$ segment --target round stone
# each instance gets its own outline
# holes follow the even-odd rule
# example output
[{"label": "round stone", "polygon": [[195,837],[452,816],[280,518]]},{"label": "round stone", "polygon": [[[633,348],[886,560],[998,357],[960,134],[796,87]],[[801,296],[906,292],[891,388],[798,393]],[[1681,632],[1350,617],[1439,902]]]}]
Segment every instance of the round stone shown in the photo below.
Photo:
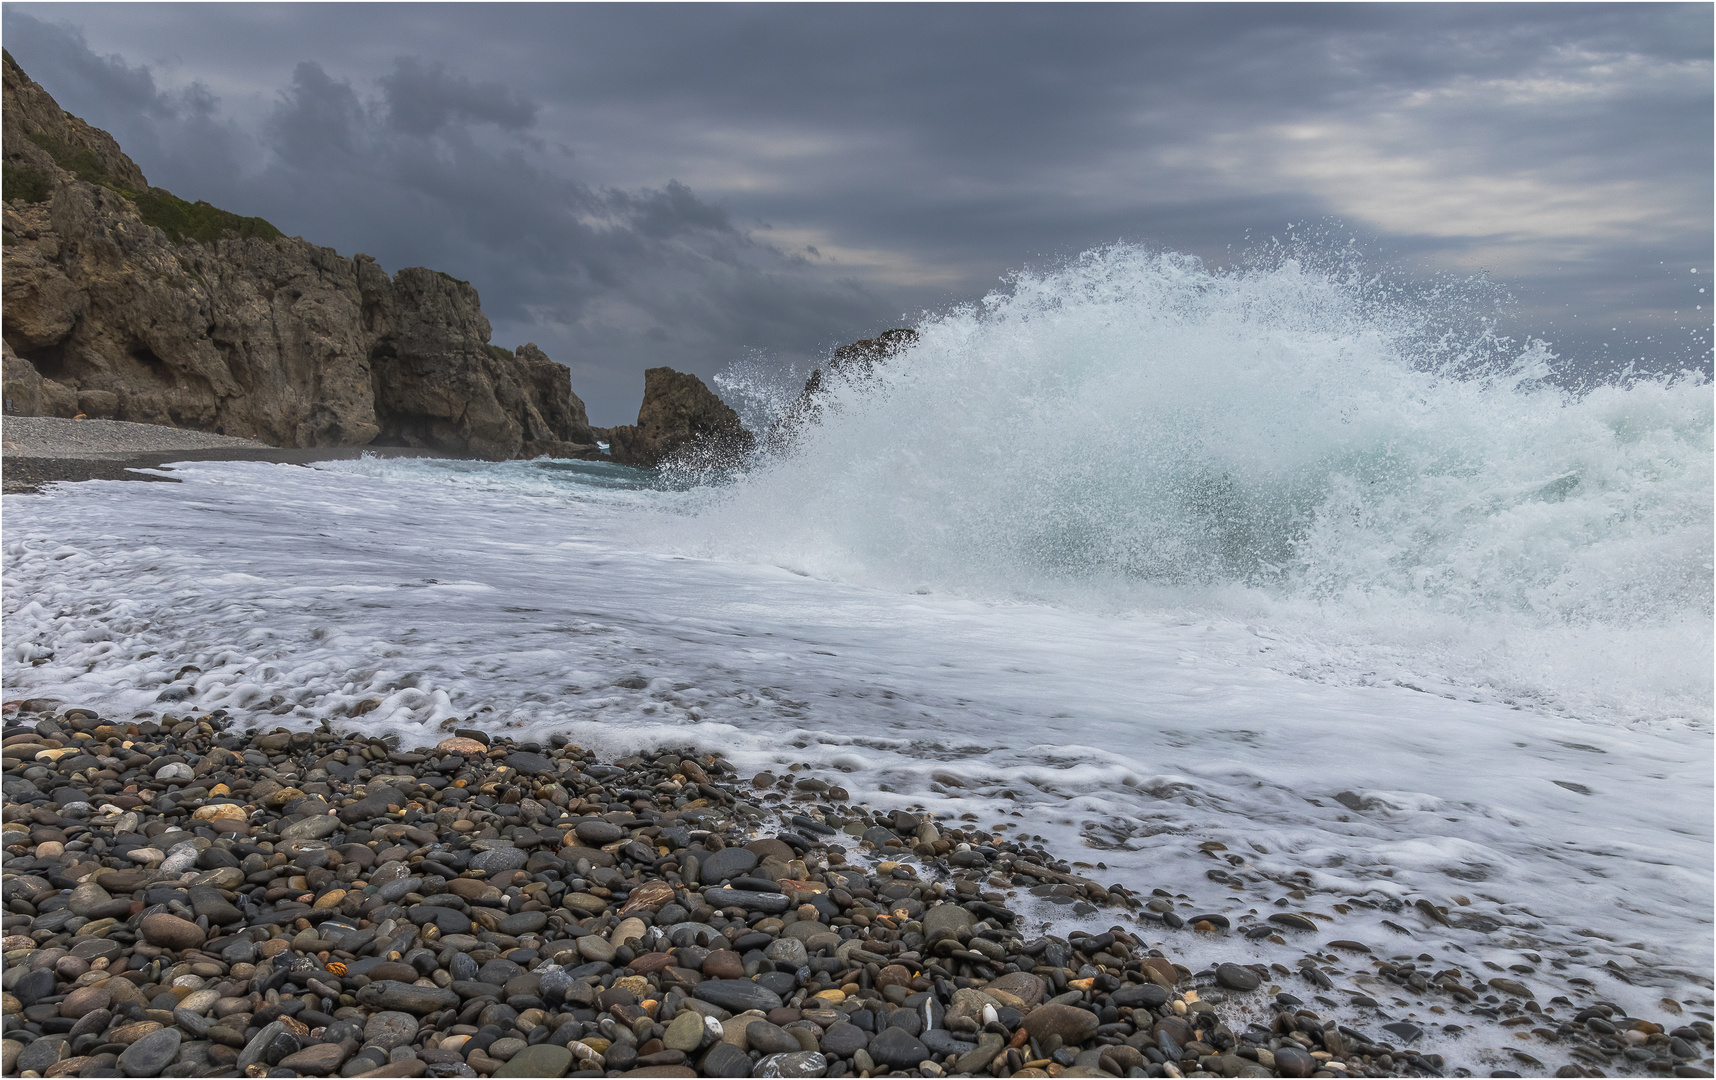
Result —
[{"label": "round stone", "polygon": [[754,982],[743,980],[709,980],[697,984],[692,989],[693,996],[738,1014],[750,1009],[767,1010],[780,1007],[783,1001],[778,994]]},{"label": "round stone", "polygon": [[242,821],[246,819],[246,815],[242,807],[234,804],[226,803],[204,805],[193,812],[193,819],[202,821],[227,820],[233,820]]},{"label": "round stone", "polygon": [[619,826],[599,819],[580,821],[573,830],[579,840],[586,844],[599,846],[615,842],[626,837],[629,832]]},{"label": "round stone", "polygon": [[1033,1010],[1024,1020],[1024,1028],[1040,1043],[1053,1036],[1060,1035],[1063,1045],[1082,1044],[1094,1036],[1099,1023],[1097,1016],[1086,1010],[1067,1005],[1049,1004]]},{"label": "round stone", "polygon": [[518,1050],[492,1074],[497,1078],[518,1077],[559,1077],[565,1075],[573,1063],[573,1053],[565,1047],[544,1043]]},{"label": "round stone", "polygon": [[707,1052],[701,1062],[701,1070],[705,1076],[721,1078],[746,1078],[752,1075],[752,1064],[746,1052],[738,1046],[723,1041],[715,1043]]},{"label": "round stone", "polygon": [[701,880],[704,885],[717,885],[727,879],[743,875],[757,866],[758,858],[753,852],[741,847],[728,847],[711,855],[703,862],[701,870]]},{"label": "round stone", "polygon": [[195,923],[164,912],[158,912],[144,918],[141,922],[141,928],[147,941],[152,944],[177,951],[201,946],[205,939],[204,933]]},{"label": "round stone", "polygon": [[84,986],[72,990],[59,1005],[60,1017],[77,1019],[97,1010],[106,1009],[112,1001],[112,993],[102,986]]},{"label": "round stone", "polygon": [[778,966],[795,970],[805,965],[809,958],[805,943],[790,937],[782,937],[771,943],[764,950],[765,957]]},{"label": "round stone", "polygon": [[663,1044],[667,1049],[676,1050],[689,1054],[700,1047],[704,1034],[704,1028],[701,1015],[689,1009],[680,1012],[668,1026],[663,1036]]},{"label": "round stone", "polygon": [[823,1034],[819,1042],[821,1050],[829,1056],[842,1057],[850,1057],[857,1051],[866,1047],[869,1041],[869,1035],[852,1023],[842,1021],[830,1026]]},{"label": "round stone", "polygon": [[1258,974],[1249,968],[1234,963],[1223,963],[1218,966],[1216,973],[1217,982],[1224,987],[1235,991],[1248,992],[1258,989],[1262,983]]},{"label": "round stone", "polygon": [[436,750],[442,754],[481,755],[486,755],[488,748],[485,744],[473,739],[461,737],[450,737],[440,741],[436,746]]},{"label": "round stone", "polygon": [[915,1069],[923,1061],[931,1056],[931,1052],[917,1037],[900,1027],[888,1027],[869,1042],[865,1049],[871,1058],[879,1064],[886,1065],[891,1069]]},{"label": "round stone", "polygon": [[419,1019],[408,1013],[390,1010],[374,1013],[364,1025],[364,1043],[388,1050],[412,1043],[418,1033]]},{"label": "round stone", "polygon": [[177,1028],[161,1028],[135,1041],[119,1055],[118,1067],[128,1077],[155,1077],[163,1075],[163,1070],[177,1058],[183,1037]]},{"label": "round stone", "polygon": [[746,1027],[745,1036],[748,1049],[767,1055],[798,1052],[802,1048],[794,1037],[780,1027],[765,1020],[756,1020]]},{"label": "round stone", "polygon": [[470,860],[470,868],[486,875],[522,868],[528,859],[527,852],[515,847],[506,847],[480,852]]},{"label": "round stone", "polygon": [[1276,1070],[1282,1077],[1299,1078],[1310,1076],[1316,1063],[1309,1053],[1294,1047],[1283,1046],[1274,1051]]}]

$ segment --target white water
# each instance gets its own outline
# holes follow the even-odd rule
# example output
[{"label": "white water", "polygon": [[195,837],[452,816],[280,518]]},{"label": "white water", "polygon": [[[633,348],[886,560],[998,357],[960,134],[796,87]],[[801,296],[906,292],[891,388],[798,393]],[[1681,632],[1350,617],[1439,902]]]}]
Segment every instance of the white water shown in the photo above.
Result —
[{"label": "white water", "polygon": [[[1103,881],[1188,894],[1195,908],[1264,916],[1295,881],[1308,890],[1291,908],[1329,913],[1337,900],[1427,900],[1504,924],[1494,932],[1432,928],[1419,913],[1354,910],[1328,932],[1397,953],[1532,967],[1543,1000],[1576,974],[1642,1016],[1664,995],[1707,1004],[1712,945],[1710,604],[1711,412],[1708,386],[1646,382],[1568,397],[1542,384],[1540,349],[1495,378],[1456,377],[1411,321],[1357,289],[1289,266],[1229,276],[1119,250],[922,328],[924,340],[863,391],[848,390],[787,456],[717,489],[647,490],[619,466],[367,461],[307,468],[246,463],[185,465],[176,484],[87,483],[5,500],[5,696],[49,696],[119,715],[224,708],[246,720],[306,724],[381,699],[357,724],[431,742],[454,717],[522,735],[561,731],[608,751],[687,742],[727,752],[744,771],[801,762],[875,805],[923,805],[1044,836]],[[1170,956],[1296,962],[1298,949],[1165,937]],[[1212,839],[1245,862],[1237,868],[1198,851]],[[1205,877],[1215,867],[1251,878],[1239,891]],[[1637,986],[1603,973],[1613,961]]]}]

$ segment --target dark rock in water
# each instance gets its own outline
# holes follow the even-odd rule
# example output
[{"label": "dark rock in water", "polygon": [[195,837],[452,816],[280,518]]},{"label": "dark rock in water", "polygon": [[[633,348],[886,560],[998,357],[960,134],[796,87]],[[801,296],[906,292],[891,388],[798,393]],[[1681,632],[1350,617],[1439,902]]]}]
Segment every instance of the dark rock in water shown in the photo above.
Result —
[{"label": "dark rock in water", "polygon": [[918,336],[914,329],[900,328],[885,331],[874,338],[857,341],[837,348],[831,357],[825,374],[823,370],[813,370],[800,395],[769,430],[765,442],[772,447],[790,440],[805,424],[819,422],[821,413],[821,398],[836,381],[860,382],[873,376],[877,365],[915,344]]},{"label": "dark rock in water", "polygon": [[1246,967],[1230,963],[1223,963],[1218,966],[1216,973],[1217,983],[1229,989],[1244,992],[1255,990],[1261,986],[1261,978],[1257,973]]},{"label": "dark rock in water", "polygon": [[1534,999],[1535,995],[1530,988],[1516,980],[1505,978],[1493,978],[1489,980],[1488,985],[1500,993],[1519,998]]},{"label": "dark rock in water", "polygon": [[930,1050],[918,1038],[900,1027],[888,1027],[871,1040],[865,1050],[873,1060],[894,1069],[915,1069],[920,1062],[930,1057]]},{"label": "dark rock in water", "polygon": [[675,454],[692,453],[714,465],[734,464],[750,452],[755,438],[741,426],[739,416],[694,375],[659,366],[645,371],[645,390],[636,425],[616,426],[609,431],[610,454],[616,462],[652,468]]},{"label": "dark rock in water", "polygon": [[772,991],[747,980],[707,980],[692,987],[692,996],[736,1013],[751,1009],[768,1010],[782,1006],[781,997]]},{"label": "dark rock in water", "polygon": [[1389,1032],[1395,1036],[1403,1043],[1412,1043],[1423,1037],[1424,1033],[1423,1029],[1413,1023],[1401,1021],[1382,1025],[1382,1029]]}]

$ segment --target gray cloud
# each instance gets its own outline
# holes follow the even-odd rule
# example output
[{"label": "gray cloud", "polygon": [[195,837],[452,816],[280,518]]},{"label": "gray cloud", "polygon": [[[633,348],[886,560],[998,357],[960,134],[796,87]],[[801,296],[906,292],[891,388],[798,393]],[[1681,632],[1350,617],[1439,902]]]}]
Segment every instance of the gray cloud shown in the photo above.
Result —
[{"label": "gray cloud", "polygon": [[476,83],[448,71],[444,65],[409,56],[396,57],[394,70],[379,79],[390,125],[400,131],[419,136],[432,134],[456,119],[489,122],[512,132],[529,128],[536,118],[537,105],[499,83]]},{"label": "gray cloud", "polygon": [[1708,309],[1693,311],[1686,269],[1710,270],[1712,20],[1704,5],[1102,5],[1098,6],[74,5],[11,4],[4,15],[9,50],[71,110],[113,131],[156,182],[395,266],[429,264],[476,283],[503,343],[536,340],[566,363],[599,418],[630,418],[645,366],[663,362],[707,375],[752,352],[797,361],[915,311],[981,295],[1011,268],[1053,261],[1125,237],[1225,261],[1294,222],[1342,222],[1380,263],[1421,275],[1491,271],[1516,299],[1502,315],[1509,331],[1546,334],[1584,368],[1606,367],[1629,323],[1645,367],[1708,366]]}]

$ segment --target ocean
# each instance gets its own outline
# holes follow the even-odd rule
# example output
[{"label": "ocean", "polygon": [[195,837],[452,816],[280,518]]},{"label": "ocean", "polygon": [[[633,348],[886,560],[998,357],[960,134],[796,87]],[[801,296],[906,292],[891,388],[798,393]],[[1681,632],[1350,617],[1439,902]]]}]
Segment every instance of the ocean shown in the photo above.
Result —
[{"label": "ocean", "polygon": [[[1449,314],[1456,299],[1290,258],[1219,272],[1186,257],[1118,246],[1015,280],[983,302],[921,319],[916,346],[819,397],[818,414],[742,470],[644,472],[606,463],[375,459],[317,464],[189,463],[170,470],[177,483],[87,482],[4,501],[4,676],[7,698],[52,697],[118,717],[221,709],[262,726],[337,722],[423,744],[467,724],[522,737],[561,733],[608,754],[670,744],[723,752],[744,772],[800,768],[877,807],[920,807],[1045,841],[1092,878],[1249,923],[1288,907],[1328,917],[1326,936],[1366,941],[1377,955],[1465,956],[1551,996],[1575,986],[1651,1017],[1664,996],[1709,1015],[1712,958],[1712,393],[1698,374],[1570,383],[1547,344],[1505,342]],[[1142,925],[1179,959],[1296,964],[1305,948]],[[759,424],[792,396],[754,372],[720,383]],[[1101,928],[1128,916],[1024,897],[1031,918]]]}]

